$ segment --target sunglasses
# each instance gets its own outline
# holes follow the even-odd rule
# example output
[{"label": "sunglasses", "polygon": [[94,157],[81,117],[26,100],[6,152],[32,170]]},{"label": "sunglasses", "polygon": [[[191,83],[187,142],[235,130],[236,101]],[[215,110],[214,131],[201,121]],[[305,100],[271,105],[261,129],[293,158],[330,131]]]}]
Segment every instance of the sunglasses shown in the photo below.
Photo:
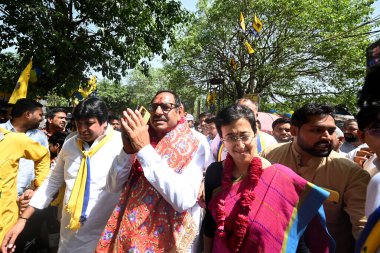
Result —
[{"label": "sunglasses", "polygon": [[172,103],[151,103],[148,107],[148,108],[151,112],[155,112],[159,106],[163,112],[166,113],[170,112],[172,109],[180,107],[176,104]]}]

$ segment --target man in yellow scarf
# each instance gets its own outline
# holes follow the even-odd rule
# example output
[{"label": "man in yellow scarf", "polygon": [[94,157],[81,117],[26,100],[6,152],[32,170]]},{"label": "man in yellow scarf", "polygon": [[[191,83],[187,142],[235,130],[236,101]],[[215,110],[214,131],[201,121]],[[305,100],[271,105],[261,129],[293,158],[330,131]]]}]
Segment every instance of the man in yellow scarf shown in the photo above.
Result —
[{"label": "man in yellow scarf", "polygon": [[[61,224],[59,248],[58,252],[94,252],[97,241],[108,218],[117,202],[119,194],[106,191],[106,177],[110,167],[122,148],[122,140],[119,132],[113,130],[111,126],[107,125],[108,109],[105,103],[100,99],[92,97],[79,103],[72,113],[79,132],[65,142],[58,156],[56,164],[48,178],[35,193],[30,202],[30,206],[25,210],[23,217],[28,218],[34,213],[35,209],[42,209],[48,206],[61,186],[65,186]],[[7,234],[2,245],[3,251],[12,249],[15,240],[24,227],[23,221],[19,221]]]},{"label": "man in yellow scarf", "polygon": [[22,215],[19,218],[19,209],[16,201],[17,197],[16,180],[18,172],[18,165],[20,158],[24,158],[32,160],[35,162],[35,172],[36,176],[34,182],[34,186],[36,187],[40,186],[48,174],[50,165],[49,153],[47,149],[38,143],[29,138],[23,133],[16,133],[0,128],[0,241],[2,241],[5,234],[18,219],[18,222],[25,225],[27,218]]}]

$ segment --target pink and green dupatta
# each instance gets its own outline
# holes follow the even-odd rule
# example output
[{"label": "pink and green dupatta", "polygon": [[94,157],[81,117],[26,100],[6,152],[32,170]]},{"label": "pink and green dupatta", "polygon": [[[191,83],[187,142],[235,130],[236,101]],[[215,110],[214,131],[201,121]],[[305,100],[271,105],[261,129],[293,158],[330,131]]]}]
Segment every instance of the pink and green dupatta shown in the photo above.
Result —
[{"label": "pink and green dupatta", "polygon": [[[335,246],[334,242],[327,230],[325,222],[325,218],[322,205],[330,193],[308,182],[296,174],[291,169],[279,164],[275,164],[265,169],[261,176],[257,186],[254,191],[256,197],[249,213],[249,225],[243,242],[238,252],[296,252],[299,240],[303,234],[311,253],[312,252],[334,252]],[[234,184],[227,190],[228,192],[225,202],[225,210],[226,214],[225,229],[227,234],[230,233],[239,207],[236,203],[241,194],[240,181]],[[228,248],[227,243],[217,236],[215,236],[213,246],[213,252],[223,253],[226,252],[235,252],[235,249]],[[221,191],[212,198],[208,207],[215,218],[218,198],[224,194]]]}]

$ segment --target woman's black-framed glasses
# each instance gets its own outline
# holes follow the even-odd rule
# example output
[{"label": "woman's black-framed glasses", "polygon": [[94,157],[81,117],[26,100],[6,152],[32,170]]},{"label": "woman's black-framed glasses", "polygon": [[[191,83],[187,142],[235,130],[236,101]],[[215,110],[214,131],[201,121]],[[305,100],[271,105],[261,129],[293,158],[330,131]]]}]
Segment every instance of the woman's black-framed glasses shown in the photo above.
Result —
[{"label": "woman's black-framed glasses", "polygon": [[149,111],[154,112],[156,111],[159,106],[164,113],[168,113],[173,109],[179,107],[177,104],[171,103],[151,103],[148,107]]}]

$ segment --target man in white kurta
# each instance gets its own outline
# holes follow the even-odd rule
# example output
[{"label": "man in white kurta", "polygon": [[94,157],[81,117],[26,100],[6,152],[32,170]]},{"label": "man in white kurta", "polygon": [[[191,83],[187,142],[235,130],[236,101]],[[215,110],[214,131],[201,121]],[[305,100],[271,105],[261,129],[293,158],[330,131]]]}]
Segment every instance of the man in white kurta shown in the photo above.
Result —
[{"label": "man in white kurta", "polygon": [[[78,231],[74,231],[67,228],[70,220],[70,213],[69,215],[63,207],[61,223],[60,234],[59,252],[92,252],[95,248],[97,241],[108,218],[117,202],[119,195],[118,193],[111,193],[105,190],[106,181],[106,177],[113,161],[122,146],[121,138],[119,132],[113,130],[113,136],[91,159],[91,173],[90,178],[91,182],[90,189],[90,197],[86,213],[88,218]],[[82,154],[77,145],[78,134],[68,140],[63,146],[63,148],[58,158],[56,166],[52,171],[48,178],[37,191],[31,200],[30,205],[38,209],[42,209],[48,206],[52,200],[55,193],[59,190],[60,186],[66,183],[66,189],[63,203],[67,203],[69,199],[78,171],[81,160]],[[94,146],[103,138],[107,135],[107,131],[106,134],[98,137],[91,146]],[[91,148],[85,141],[83,146],[86,151]],[[110,130],[113,126],[108,126],[106,130]]]},{"label": "man in white kurta", "polygon": [[[118,205],[110,218],[98,244],[97,252],[127,252],[134,251],[145,252],[151,248],[156,252],[168,252],[189,251],[200,224],[200,207],[196,203],[206,161],[205,156],[210,153],[207,143],[200,142],[192,133],[185,122],[185,119],[180,117],[179,112],[180,101],[175,93],[164,91],[157,93],[150,106],[150,130],[143,124],[139,114],[129,109],[125,112],[122,122],[124,136],[124,148],[114,163],[107,180],[107,186],[110,191],[117,192],[125,186]],[[183,166],[175,167],[171,166],[174,160],[178,161],[178,157],[182,157],[186,161]],[[173,222],[179,216],[183,217],[177,223]],[[183,232],[191,231],[182,238]],[[186,155],[181,154],[180,150],[184,150]],[[122,219],[116,218],[119,214]],[[115,227],[115,222],[120,223]],[[180,226],[184,229],[177,230]],[[129,164],[135,162],[133,166]]]},{"label": "man in white kurta", "polygon": [[[119,192],[112,193],[106,190],[106,178],[113,161],[123,147],[120,132],[113,130],[112,126],[107,125],[108,110],[103,101],[96,98],[91,98],[81,102],[78,106],[84,107],[84,109],[76,114],[74,109],[74,118],[76,122],[79,133],[65,142],[57,159],[57,164],[51,172],[49,176],[35,193],[30,202],[30,205],[23,214],[23,218],[28,219],[33,213],[35,209],[42,209],[48,206],[59,189],[65,184],[66,186],[63,202],[64,206],[62,213],[59,248],[58,252],[65,253],[77,252],[84,253],[89,252],[94,252],[98,239],[111,213],[117,202],[119,196]],[[89,182],[89,200],[85,213],[87,217],[86,221],[82,223],[78,230],[72,230],[68,228],[71,216],[66,210],[65,206],[68,202],[76,180],[83,155],[82,150],[79,149],[78,142],[79,138],[83,143],[83,151],[87,151],[92,149],[97,146],[102,139],[109,135],[113,136],[95,153],[90,157]],[[22,229],[22,226],[25,220],[19,220],[6,236],[10,239],[7,247],[12,248],[14,239]],[[91,114],[86,112],[94,110]],[[94,117],[89,117],[86,115],[94,115]]]}]

